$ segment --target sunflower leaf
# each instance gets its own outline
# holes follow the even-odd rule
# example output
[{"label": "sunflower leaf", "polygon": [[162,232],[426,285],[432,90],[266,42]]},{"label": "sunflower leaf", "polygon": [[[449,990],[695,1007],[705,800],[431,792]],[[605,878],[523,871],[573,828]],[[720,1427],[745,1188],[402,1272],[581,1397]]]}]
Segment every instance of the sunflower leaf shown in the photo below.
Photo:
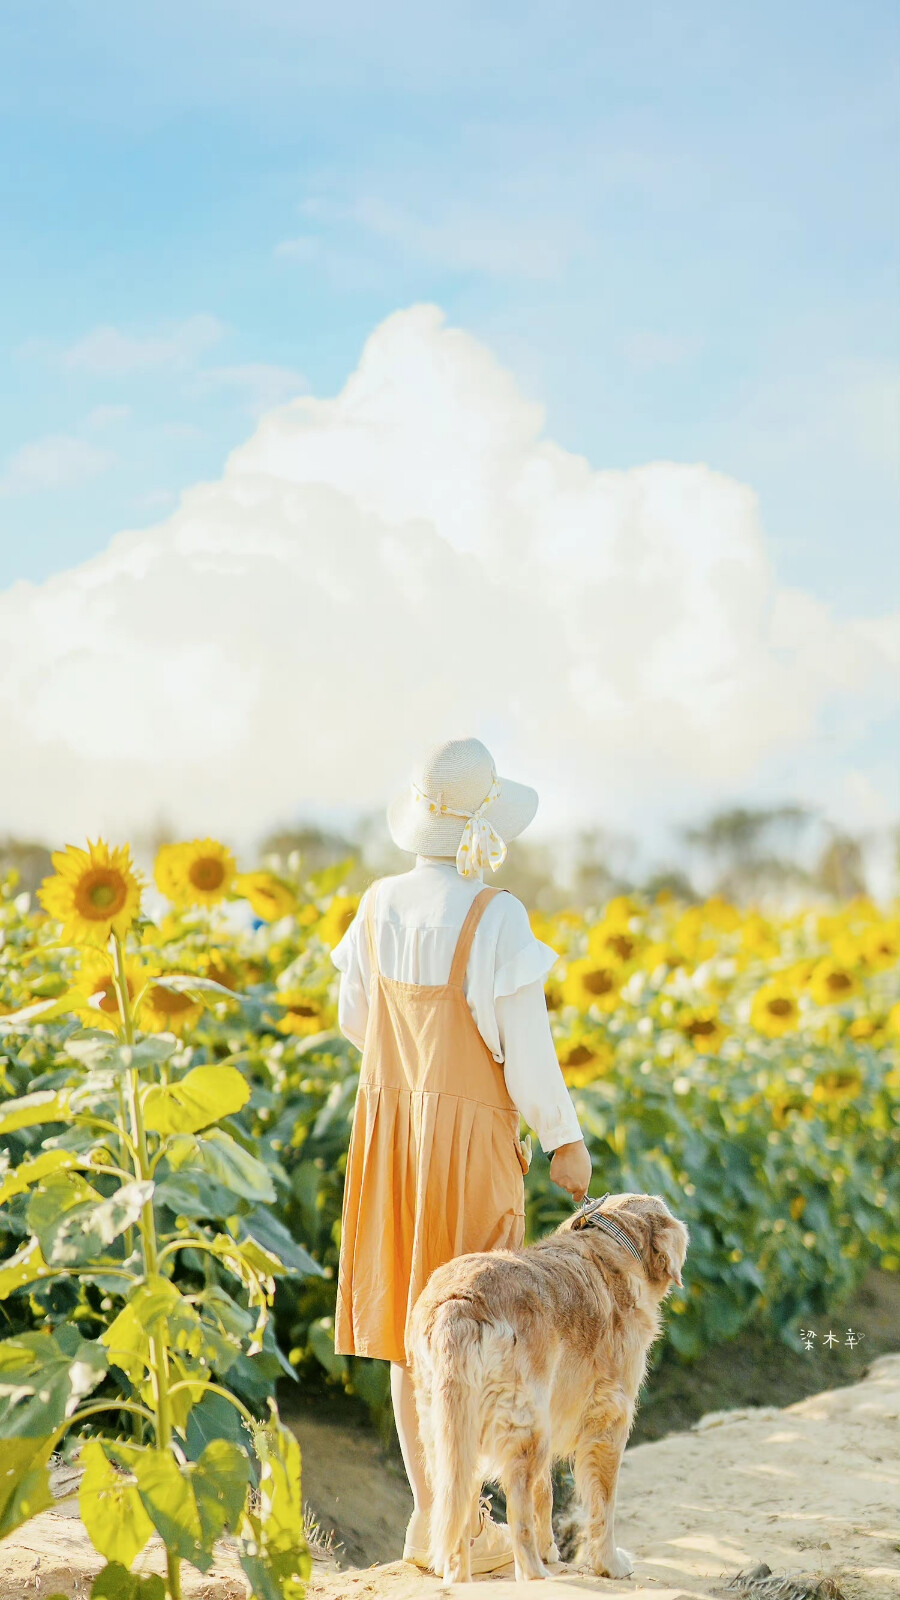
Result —
[{"label": "sunflower leaf", "polygon": [[254,1211],[235,1220],[238,1230],[248,1235],[269,1252],[277,1255],[286,1274],[301,1276],[324,1276],[323,1269],[305,1249],[293,1239],[285,1226],[268,1210],[258,1207]]},{"label": "sunflower leaf", "polygon": [[33,1517],[50,1508],[55,1502],[51,1491],[47,1463],[52,1452],[54,1439],[50,1436],[45,1438],[17,1437],[4,1439],[0,1469],[0,1540]]},{"label": "sunflower leaf", "polygon": [[153,1085],[144,1094],[144,1117],[148,1130],[162,1134],[194,1133],[239,1110],[246,1104],[250,1091],[247,1082],[236,1068],[223,1065],[210,1065],[194,1068],[182,1079],[165,1087]]},{"label": "sunflower leaf", "polygon": [[90,1600],[165,1600],[165,1586],[163,1578],[156,1574],[140,1575],[130,1572],[121,1562],[109,1562],[96,1577],[91,1589]]},{"label": "sunflower leaf", "polygon": [[5,1172],[0,1183],[0,1206],[15,1196],[23,1193],[35,1183],[54,1171],[72,1167],[79,1157],[64,1149],[49,1149],[41,1152],[30,1160],[24,1161],[16,1168]]},{"label": "sunflower leaf", "polygon": [[260,1465],[260,1493],[268,1511],[264,1520],[247,1511],[242,1527],[241,1564],[259,1600],[303,1600],[306,1579],[311,1572],[311,1560],[304,1532],[302,1508],[300,1448],[295,1438],[278,1424],[257,1429],[254,1440]]},{"label": "sunflower leaf", "polygon": [[28,1029],[37,1021],[45,1022],[53,1020],[70,1012],[83,1008],[87,1005],[87,998],[80,990],[72,989],[57,997],[40,1001],[0,1017],[0,1033],[14,1032]]},{"label": "sunflower leaf", "polygon": [[213,992],[231,1000],[241,1002],[243,997],[239,993],[214,980],[192,974],[174,974],[166,973],[157,980],[159,986],[171,989],[177,992],[190,994],[201,999],[205,992]]},{"label": "sunflower leaf", "polygon": [[6,1102],[0,1114],[0,1134],[8,1133],[47,1122],[58,1122],[66,1120],[69,1109],[69,1090],[44,1090]]},{"label": "sunflower leaf", "polygon": [[115,1036],[101,1030],[85,1030],[69,1037],[63,1044],[64,1053],[89,1069],[103,1065],[114,1057],[117,1046]]},{"label": "sunflower leaf", "polygon": [[63,1324],[52,1333],[42,1330],[28,1332],[0,1341],[0,1443],[0,1454],[10,1438],[41,1438],[49,1436],[75,1409],[80,1398],[96,1387],[107,1371],[106,1353],[98,1344],[83,1340],[74,1327]]},{"label": "sunflower leaf", "polygon": [[276,1192],[267,1167],[222,1129],[211,1129],[200,1137],[192,1135],[175,1136],[167,1146],[166,1155],[170,1172],[178,1172],[199,1169],[230,1189],[233,1194],[251,1201],[272,1204],[276,1201]]},{"label": "sunflower leaf", "polygon": [[155,1449],[118,1444],[106,1448],[119,1465],[134,1476],[142,1505],[164,1544],[180,1558],[190,1562],[204,1573],[213,1563],[211,1540],[207,1548],[204,1528],[187,1471],[182,1471],[171,1449]]},{"label": "sunflower leaf", "polygon": [[99,1439],[91,1439],[81,1447],[80,1457],[84,1472],[79,1491],[79,1507],[81,1518],[96,1549],[111,1562],[119,1563],[127,1569],[145,1547],[153,1532],[153,1524],[143,1504],[134,1480],[115,1469]]},{"label": "sunflower leaf", "polygon": [[7,1259],[0,1268],[0,1301],[16,1291],[50,1274],[37,1239],[32,1237],[12,1256]]},{"label": "sunflower leaf", "polygon": [[154,1187],[151,1181],[135,1181],[122,1185],[110,1198],[104,1198],[77,1172],[65,1170],[50,1174],[32,1194],[27,1213],[29,1226],[39,1239],[44,1257],[49,1266],[98,1264],[114,1240],[137,1221],[145,1204],[152,1198]]}]

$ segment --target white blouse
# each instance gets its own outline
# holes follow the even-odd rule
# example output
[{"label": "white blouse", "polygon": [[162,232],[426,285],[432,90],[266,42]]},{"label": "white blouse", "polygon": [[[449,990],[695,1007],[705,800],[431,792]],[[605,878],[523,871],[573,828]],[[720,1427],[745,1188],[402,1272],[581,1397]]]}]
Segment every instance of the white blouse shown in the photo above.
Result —
[{"label": "white blouse", "polygon": [[[463,987],[473,1018],[494,1059],[503,1066],[507,1089],[515,1106],[547,1152],[583,1136],[556,1057],[544,995],[543,979],[559,957],[555,951],[533,935],[524,905],[509,892],[494,896],[482,916],[473,939]],[[461,877],[454,862],[418,856],[413,870],[379,881],[376,894],[375,929],[379,963],[384,976],[403,982],[430,985],[446,984],[459,933],[469,906],[484,884],[479,879]],[[332,960],[341,973],[338,1012],[340,1031],[362,1050],[368,1017],[370,966],[365,921],[371,888],[366,890],[351,926],[332,952]]]}]

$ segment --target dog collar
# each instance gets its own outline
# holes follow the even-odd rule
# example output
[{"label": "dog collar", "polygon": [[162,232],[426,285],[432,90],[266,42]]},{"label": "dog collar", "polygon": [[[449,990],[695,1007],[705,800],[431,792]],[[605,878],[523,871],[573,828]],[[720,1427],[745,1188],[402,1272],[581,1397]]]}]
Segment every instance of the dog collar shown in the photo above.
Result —
[{"label": "dog collar", "polygon": [[579,1208],[583,1219],[582,1225],[598,1226],[610,1235],[616,1242],[629,1251],[643,1268],[644,1263],[641,1253],[619,1224],[610,1217],[602,1214],[601,1208],[609,1196],[609,1191],[599,1199],[591,1200],[586,1197]]}]

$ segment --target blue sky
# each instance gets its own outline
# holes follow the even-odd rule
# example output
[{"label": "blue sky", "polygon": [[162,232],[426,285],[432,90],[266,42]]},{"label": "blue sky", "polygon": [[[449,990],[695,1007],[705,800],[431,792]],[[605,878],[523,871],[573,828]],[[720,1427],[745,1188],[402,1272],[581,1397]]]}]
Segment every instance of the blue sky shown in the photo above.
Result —
[{"label": "blue sky", "polygon": [[375,324],[395,309],[431,300],[488,346],[546,412],[548,435],[602,469],[660,460],[707,463],[754,488],[777,574],[848,615],[878,615],[898,574],[900,308],[898,304],[898,14],[893,4],[623,5],[603,3],[310,5],[275,0],[34,6],[7,2],[0,25],[0,350],[0,588],[70,567],[103,548],[115,531],[157,523],[189,484],[214,477],[266,407],[300,391],[336,393]]}]

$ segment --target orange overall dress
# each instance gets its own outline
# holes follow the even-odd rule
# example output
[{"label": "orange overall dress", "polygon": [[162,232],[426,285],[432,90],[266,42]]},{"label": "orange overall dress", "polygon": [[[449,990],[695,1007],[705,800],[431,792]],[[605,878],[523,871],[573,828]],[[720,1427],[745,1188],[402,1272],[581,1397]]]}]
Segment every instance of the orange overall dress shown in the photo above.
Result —
[{"label": "orange overall dress", "polygon": [[379,970],[374,923],[375,883],[369,892],[366,923],[371,972],[369,1011],[344,1189],[335,1335],[335,1352],[405,1362],[408,1319],[418,1296],[436,1267],[463,1253],[520,1247],[525,1232],[523,1173],[528,1163],[519,1139],[519,1114],[507,1091],[503,1071],[480,1034],[462,986],[476,926],[492,896],[505,891],[487,886],[474,897],[460,931],[447,984],[421,986],[387,978]]}]

